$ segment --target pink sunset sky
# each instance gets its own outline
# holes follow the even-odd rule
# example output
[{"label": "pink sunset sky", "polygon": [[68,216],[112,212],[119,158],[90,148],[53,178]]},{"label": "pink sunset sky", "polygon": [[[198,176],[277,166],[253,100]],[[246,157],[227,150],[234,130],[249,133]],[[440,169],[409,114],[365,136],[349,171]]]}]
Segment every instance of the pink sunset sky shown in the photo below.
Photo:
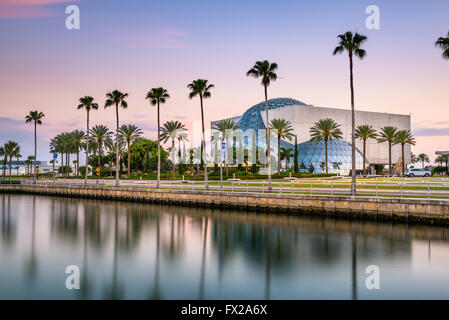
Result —
[{"label": "pink sunset sky", "polygon": [[[369,38],[364,47],[367,51],[366,59],[355,61],[356,108],[360,110],[406,114],[412,115],[412,129],[418,144],[411,150],[416,154],[425,152],[433,159],[435,150],[449,150],[449,61],[442,59],[441,50],[434,46],[436,39],[449,31],[449,1],[352,1],[348,2],[322,1],[199,1],[126,1],[86,0],[82,1],[48,0],[0,0],[0,94],[1,98],[0,127],[0,144],[12,139],[21,143],[24,157],[33,153],[33,127],[25,124],[24,117],[31,109],[46,113],[43,125],[38,128],[39,142],[38,159],[50,160],[48,141],[59,132],[85,128],[85,112],[77,110],[78,99],[85,95],[92,95],[102,108],[92,113],[91,125],[106,124],[112,129],[115,125],[114,109],[103,109],[106,91],[117,89],[129,93],[128,109],[120,111],[120,124],[134,123],[144,129],[145,136],[155,138],[157,125],[156,109],[144,99],[146,92],[155,87],[164,86],[172,96],[161,109],[161,122],[179,120],[191,128],[194,121],[201,120],[198,99],[189,100],[187,86],[193,79],[204,78],[215,84],[211,98],[205,101],[205,121],[239,115],[253,105],[263,100],[263,90],[258,80],[246,77],[245,73],[256,61],[266,59],[279,64],[278,80],[269,87],[269,98],[290,97],[316,106],[342,108],[350,108],[348,59],[346,55],[333,56],[332,52],[337,43],[337,35],[349,30],[365,34]],[[80,8],[81,30],[67,30],[65,7],[74,3]],[[380,8],[380,30],[368,30],[365,26],[365,7],[373,4]]]}]

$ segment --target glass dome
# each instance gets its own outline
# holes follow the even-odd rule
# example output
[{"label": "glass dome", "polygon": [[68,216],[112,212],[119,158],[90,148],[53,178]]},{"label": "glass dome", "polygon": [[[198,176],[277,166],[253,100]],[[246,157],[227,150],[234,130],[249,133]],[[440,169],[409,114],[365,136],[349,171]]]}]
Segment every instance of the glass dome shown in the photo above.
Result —
[{"label": "glass dome", "polygon": [[[325,173],[325,148],[324,141],[316,142],[307,141],[300,144],[298,144],[298,164],[302,170],[308,172],[311,165],[314,167],[314,173]],[[351,170],[352,166],[352,155],[351,144],[345,141],[332,139],[334,140],[328,142],[328,173],[337,173],[346,170]],[[362,169],[363,165],[363,156],[360,151],[356,147],[356,166],[357,170]],[[281,146],[288,143],[282,141]],[[290,159],[290,166],[292,163],[293,159]],[[289,146],[294,149],[294,144]],[[369,165],[368,160],[365,164]]]},{"label": "glass dome", "polygon": [[[237,123],[243,131],[249,129],[253,129],[257,131],[259,129],[264,129],[266,128],[261,117],[260,112],[266,109],[265,101],[264,101],[250,108],[243,114],[241,118]],[[268,100],[268,106],[269,110],[277,109],[288,106],[295,105],[300,105],[305,106],[306,104],[300,101],[294,99],[288,98],[277,98]]]}]

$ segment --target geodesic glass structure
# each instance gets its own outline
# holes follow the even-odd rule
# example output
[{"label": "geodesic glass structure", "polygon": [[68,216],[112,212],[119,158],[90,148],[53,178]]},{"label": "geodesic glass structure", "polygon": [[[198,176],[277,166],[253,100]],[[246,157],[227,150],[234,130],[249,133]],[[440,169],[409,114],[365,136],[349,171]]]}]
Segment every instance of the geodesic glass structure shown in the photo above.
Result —
[{"label": "geodesic glass structure", "polygon": [[[253,129],[256,131],[259,129],[265,129],[266,127],[259,112],[266,110],[266,106],[265,101],[258,104],[257,104],[249,109],[245,112],[237,123],[243,131],[249,129]],[[294,99],[286,98],[277,98],[268,100],[268,109],[271,110],[293,105],[307,105],[300,101]]]}]

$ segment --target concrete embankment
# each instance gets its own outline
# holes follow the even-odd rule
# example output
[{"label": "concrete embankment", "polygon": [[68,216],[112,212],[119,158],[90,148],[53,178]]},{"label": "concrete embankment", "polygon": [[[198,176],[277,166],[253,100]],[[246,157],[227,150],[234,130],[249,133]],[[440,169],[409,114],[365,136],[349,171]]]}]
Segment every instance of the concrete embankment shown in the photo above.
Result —
[{"label": "concrete embankment", "polygon": [[275,212],[283,212],[291,214],[318,214],[343,218],[350,218],[372,220],[397,221],[416,223],[435,224],[449,226],[449,201],[430,199],[413,199],[362,197],[305,195],[270,194],[237,192],[196,191],[154,190],[134,188],[86,187],[73,187],[45,185],[0,185],[0,193],[34,194],[41,195],[96,199],[127,201],[170,204],[211,208],[231,208],[239,210],[249,210]]}]

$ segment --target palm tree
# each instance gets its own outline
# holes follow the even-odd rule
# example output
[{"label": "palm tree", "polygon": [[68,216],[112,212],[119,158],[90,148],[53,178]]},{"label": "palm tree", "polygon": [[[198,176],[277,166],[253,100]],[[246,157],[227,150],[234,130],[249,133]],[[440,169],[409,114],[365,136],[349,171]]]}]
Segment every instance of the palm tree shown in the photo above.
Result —
[{"label": "palm tree", "polygon": [[[212,126],[212,129],[215,130],[220,133],[221,140],[221,144],[226,141],[227,142],[229,138],[229,135],[232,131],[240,129],[240,125],[239,127],[235,122],[235,121],[229,119],[225,119],[219,121]],[[225,164],[226,176],[228,176],[228,166],[229,168],[227,161],[225,161],[226,165]]]},{"label": "palm tree", "polygon": [[381,129],[378,139],[378,143],[387,142],[388,142],[389,148],[389,177],[392,173],[391,170],[392,170],[391,149],[393,144],[394,145],[395,143],[396,135],[398,131],[398,127],[387,126],[382,128]]},{"label": "palm tree", "polygon": [[90,137],[89,136],[90,132],[89,121],[89,115],[91,110],[97,110],[98,108],[98,104],[93,102],[94,98],[90,96],[85,96],[81,98],[80,97],[79,102],[78,109],[85,109],[87,113],[87,129],[86,134],[87,132],[85,143],[86,158],[86,162],[85,166],[86,166],[84,182],[85,186],[87,184],[88,174],[88,165],[89,145],[89,141]]},{"label": "palm tree", "polygon": [[443,163],[446,163],[447,165],[448,160],[448,156],[446,155],[440,155],[435,159],[435,163],[439,164],[439,166],[443,166]]},{"label": "palm tree", "polygon": [[[171,149],[171,153],[174,157],[175,156],[174,152],[176,151],[174,149],[175,145],[175,141],[178,137],[180,133],[185,132],[185,125],[177,121],[169,121],[165,123],[164,123],[162,127],[160,129],[161,133],[160,136],[160,140],[162,143],[166,143],[170,138],[172,143]],[[172,174],[174,180],[175,178],[175,160],[173,157]]]},{"label": "palm tree", "polygon": [[142,133],[143,133],[141,129],[134,125],[130,124],[128,125],[122,125],[119,130],[120,134],[121,135],[123,140],[126,141],[127,146],[128,158],[128,166],[127,170],[128,178],[130,175],[130,171],[131,173],[130,166],[130,146],[132,142],[141,137]]},{"label": "palm tree", "polygon": [[46,116],[42,112],[36,111],[30,111],[28,115],[25,118],[26,123],[30,123],[33,122],[34,124],[34,175],[34,179],[33,183],[36,183],[36,169],[37,149],[37,125],[41,125],[42,123],[42,118]]},{"label": "palm tree", "polygon": [[429,157],[427,154],[422,153],[417,156],[419,161],[422,163],[422,166],[423,170],[425,166],[425,162],[429,163],[430,162]]},{"label": "palm tree", "polygon": [[251,76],[255,78],[262,78],[261,82],[264,87],[264,92],[266,108],[266,122],[267,134],[266,134],[268,166],[268,190],[272,190],[271,177],[271,161],[270,138],[270,132],[268,112],[268,98],[267,89],[271,82],[277,80],[277,75],[275,72],[279,66],[275,63],[271,63],[266,60],[262,61],[257,61],[253,67],[247,72],[247,76]]},{"label": "palm tree", "polygon": [[160,186],[160,179],[161,163],[160,140],[160,105],[161,103],[165,103],[168,98],[170,97],[167,90],[161,87],[157,88],[152,88],[147,94],[145,99],[149,99],[151,104],[153,105],[157,105],[157,117],[158,133],[157,137],[158,151],[158,155],[157,176],[157,188],[161,187]]},{"label": "palm tree", "polygon": [[310,128],[310,133],[311,137],[310,141],[317,142],[324,141],[325,147],[325,169],[326,175],[328,172],[328,142],[334,139],[342,139],[342,132],[339,125],[334,120],[330,118],[321,119]]},{"label": "palm tree", "polygon": [[449,59],[449,31],[446,37],[439,37],[435,44],[436,46],[441,48],[443,51],[442,55],[444,59]]},{"label": "palm tree", "polygon": [[[204,118],[203,99],[210,98],[211,94],[210,89],[215,86],[212,84],[208,84],[208,80],[200,79],[195,80],[187,86],[190,90],[189,97],[190,100],[196,96],[199,96],[200,100],[201,113],[202,125],[202,131],[201,154],[201,163],[204,158],[204,154],[206,146],[205,141],[205,129]],[[205,188],[208,189],[208,180],[207,163],[206,159],[204,166],[204,170]]]},{"label": "palm tree", "polygon": [[33,156],[29,156],[27,157],[28,169],[28,174],[32,175],[31,174],[31,168],[33,165],[34,160],[35,162],[35,157]]},{"label": "palm tree", "polygon": [[275,129],[277,130],[278,146],[278,155],[277,153],[278,161],[278,171],[280,174],[281,164],[280,157],[281,143],[281,139],[288,139],[290,142],[293,137],[294,137],[293,130],[292,126],[290,121],[283,119],[273,119],[270,124],[270,128]]},{"label": "palm tree", "polygon": [[119,170],[120,172],[119,163],[119,156],[118,158],[119,151],[118,147],[119,147],[119,105],[123,108],[127,108],[128,105],[125,99],[128,95],[127,93],[123,93],[117,90],[112,91],[106,94],[107,99],[105,103],[105,108],[115,105],[116,109],[116,156],[117,154],[116,161],[116,173],[115,171],[116,186],[120,185],[119,184]]},{"label": "palm tree", "polygon": [[355,138],[359,139],[363,141],[363,175],[366,176],[366,141],[369,139],[377,139],[377,134],[375,129],[370,125],[358,125],[355,131]]},{"label": "palm tree", "polygon": [[20,152],[20,147],[19,147],[16,154],[15,155],[17,162],[17,177],[19,174],[19,161],[21,157],[22,159],[22,156]]},{"label": "palm tree", "polygon": [[351,192],[352,196],[356,194],[356,165],[355,158],[356,160],[355,143],[355,105],[354,96],[353,73],[353,58],[354,56],[358,57],[362,60],[366,55],[366,51],[360,48],[363,42],[367,41],[367,37],[357,33],[356,32],[354,36],[353,33],[348,31],[344,34],[339,35],[338,37],[340,40],[339,45],[334,49],[333,54],[334,55],[342,53],[346,50],[348,53],[350,65],[350,78],[351,100],[352,124],[351,138],[352,150],[352,171]]},{"label": "palm tree", "polygon": [[75,130],[69,134],[72,145],[77,157],[76,161],[75,170],[76,176],[78,176],[79,172],[79,153],[82,147],[82,144],[86,136],[84,132],[79,130]]},{"label": "palm tree", "polygon": [[414,164],[418,162],[419,162],[419,160],[416,155],[412,152],[411,155],[411,160],[412,164]]},{"label": "palm tree", "polygon": [[416,144],[415,139],[412,135],[410,131],[411,130],[401,130],[397,132],[395,139],[395,144],[401,144],[402,158],[402,175],[406,174],[405,173],[405,157],[404,148],[405,144],[415,145]]},{"label": "palm tree", "polygon": [[8,141],[3,147],[5,155],[8,157],[9,157],[9,177],[11,180],[12,170],[12,159],[20,149],[20,148],[17,142],[13,141]]},{"label": "palm tree", "polygon": [[281,150],[280,154],[280,158],[281,160],[285,159],[286,161],[286,168],[288,171],[289,167],[289,161],[291,156],[291,152],[294,150],[291,148],[286,148],[282,147]]},{"label": "palm tree", "polygon": [[[98,147],[98,167],[101,167],[101,158],[103,147],[106,143],[112,143],[112,133],[106,126],[102,125],[97,125],[92,128],[90,133],[91,135],[91,139],[95,141],[95,142]],[[118,169],[117,162],[116,160],[116,170]],[[117,147],[116,150],[118,149]]]}]

